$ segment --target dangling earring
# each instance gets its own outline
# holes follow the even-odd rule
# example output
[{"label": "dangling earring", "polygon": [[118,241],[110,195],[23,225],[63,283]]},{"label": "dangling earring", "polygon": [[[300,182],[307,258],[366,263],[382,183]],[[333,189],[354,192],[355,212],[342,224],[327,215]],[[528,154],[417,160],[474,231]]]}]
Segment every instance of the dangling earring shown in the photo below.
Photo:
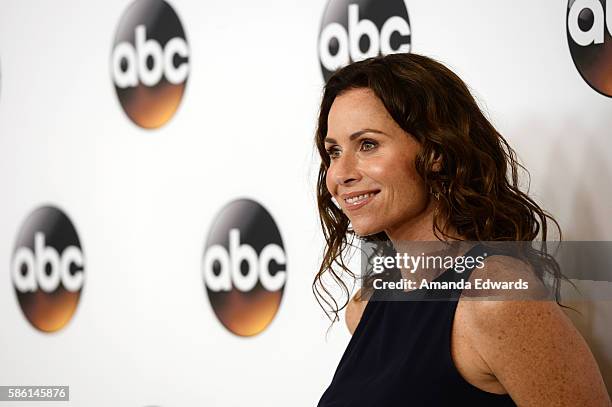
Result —
[{"label": "dangling earring", "polygon": [[[441,192],[439,191],[434,192],[433,190],[433,186],[430,186],[430,192],[434,197],[435,199],[439,201],[440,199]],[[442,192],[442,194],[446,194],[446,184],[443,182],[441,182]]]},{"label": "dangling earring", "polygon": [[433,188],[430,184],[430,194],[433,195],[436,200],[439,200],[440,193],[436,191],[435,193],[433,190]]}]

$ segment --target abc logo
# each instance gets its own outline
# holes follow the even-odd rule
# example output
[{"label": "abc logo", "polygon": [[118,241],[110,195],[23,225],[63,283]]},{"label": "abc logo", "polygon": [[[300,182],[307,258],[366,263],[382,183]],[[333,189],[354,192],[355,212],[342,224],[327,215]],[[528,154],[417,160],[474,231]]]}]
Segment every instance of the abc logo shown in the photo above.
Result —
[{"label": "abc logo", "polygon": [[150,129],[162,126],[173,116],[179,105],[183,95],[189,72],[189,50],[184,31],[179,18],[170,5],[162,0],[136,0],[125,12],[119,24],[115,38],[111,58],[111,76],[120,102],[124,110],[133,122],[142,127]]},{"label": "abc logo", "polygon": [[612,98],[612,0],[569,0],[567,16],[567,32],[568,42],[573,61],[584,80],[594,89],[604,95]]},{"label": "abc logo", "polygon": [[240,199],[227,204],[217,216],[207,238],[202,264],[202,275],[210,302],[216,315],[222,324],[234,334],[242,336],[253,336],[264,330],[271,322],[279,307],[286,281],[286,257],[280,233],[271,215],[257,202],[247,199]]},{"label": "abc logo", "polygon": [[18,301],[25,316],[34,327],[45,332],[52,332],[61,329],[70,320],[76,309],[84,282],[84,258],[77,232],[69,218],[58,208],[47,206],[36,209],[31,213],[22,226],[18,236],[10,267],[11,277],[17,296]]},{"label": "abc logo", "polygon": [[411,32],[407,10],[403,0],[358,0],[330,0],[325,11],[322,21],[318,45],[318,53],[322,71],[325,81],[338,69],[350,63],[380,55],[410,52],[411,44]]}]

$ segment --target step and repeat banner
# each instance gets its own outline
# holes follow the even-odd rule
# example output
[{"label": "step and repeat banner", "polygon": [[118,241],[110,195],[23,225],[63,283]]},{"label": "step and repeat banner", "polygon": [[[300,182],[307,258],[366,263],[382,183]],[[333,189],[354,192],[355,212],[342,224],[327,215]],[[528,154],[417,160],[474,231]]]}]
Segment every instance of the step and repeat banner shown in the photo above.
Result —
[{"label": "step and repeat banner", "polygon": [[[0,2],[0,187],[3,192],[0,222],[0,385],[69,386],[70,405],[85,406],[313,406],[328,384],[350,336],[342,321],[327,333],[329,322],[312,295],[311,286],[324,246],[316,208],[315,189],[318,160],[313,141],[318,105],[325,80],[340,66],[375,55],[409,51],[430,56],[446,64],[468,83],[486,114],[516,150],[531,174],[529,192],[560,221],[566,240],[612,240],[612,0],[485,1],[421,0],[212,1],[154,0],[90,2],[5,1]],[[591,305],[577,322],[597,357],[609,387],[612,383],[612,303]]]}]

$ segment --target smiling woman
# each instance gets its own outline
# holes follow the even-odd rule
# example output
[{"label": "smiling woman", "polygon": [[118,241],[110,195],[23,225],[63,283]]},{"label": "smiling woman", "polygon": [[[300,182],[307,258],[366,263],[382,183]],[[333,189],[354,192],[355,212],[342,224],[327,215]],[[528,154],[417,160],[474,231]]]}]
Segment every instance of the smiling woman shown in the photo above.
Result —
[{"label": "smiling woman", "polygon": [[[484,116],[463,81],[441,63],[417,54],[394,54],[353,63],[335,73],[327,82],[321,105],[315,142],[321,158],[317,189],[319,213],[326,243],[323,261],[312,285],[319,303],[329,306],[336,322],[340,310],[347,306],[346,322],[353,334],[330,384],[318,406],[438,406],[453,405],[490,406],[525,405],[610,406],[610,400],[596,362],[587,345],[555,301],[501,301],[467,300],[464,289],[454,289],[455,301],[373,301],[347,300],[341,307],[321,280],[328,272],[348,295],[341,271],[355,277],[342,258],[355,237],[372,242],[389,242],[398,254],[406,242],[445,241],[466,244],[464,257],[483,255],[483,241],[528,242],[547,239],[547,222],[557,223],[519,188],[518,168],[514,151]],[[466,280],[475,281],[489,275],[520,276],[528,280],[531,276],[520,271],[527,266],[536,282],[551,276],[556,300],[562,276],[557,263],[544,249],[530,251],[521,259],[498,253],[485,259],[483,270],[468,269],[462,275]],[[452,267],[434,279],[442,285],[452,277]]]},{"label": "smiling woman", "polygon": [[[378,97],[368,88],[355,88],[337,96],[329,112],[327,135],[324,140],[331,163],[326,175],[326,187],[350,216],[354,232],[361,236],[366,236],[384,230],[388,237],[401,235],[404,240],[427,240],[428,236],[413,236],[414,232],[422,233],[423,227],[414,227],[416,223],[427,222],[427,216],[433,209],[433,204],[425,187],[425,183],[418,173],[414,165],[416,157],[421,151],[421,147],[414,137],[408,136],[391,117]],[[328,134],[337,135],[331,138]]]}]

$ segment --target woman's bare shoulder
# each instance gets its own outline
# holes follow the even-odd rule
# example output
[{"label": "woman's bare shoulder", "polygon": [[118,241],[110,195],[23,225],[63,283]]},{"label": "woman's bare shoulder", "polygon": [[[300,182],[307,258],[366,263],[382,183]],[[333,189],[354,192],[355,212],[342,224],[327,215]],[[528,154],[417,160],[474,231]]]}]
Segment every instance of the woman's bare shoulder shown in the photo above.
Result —
[{"label": "woman's bare shoulder", "polygon": [[[538,403],[549,405],[573,405],[610,406],[610,401],[597,364],[585,341],[558,304],[554,300],[530,299],[514,300],[510,299],[500,300],[471,299],[466,301],[461,301],[462,317],[474,347],[496,378],[518,405],[534,405]],[[516,260],[502,256],[495,256],[489,264],[488,275],[492,271],[503,279],[511,280],[518,275],[525,279],[530,277]]]}]

